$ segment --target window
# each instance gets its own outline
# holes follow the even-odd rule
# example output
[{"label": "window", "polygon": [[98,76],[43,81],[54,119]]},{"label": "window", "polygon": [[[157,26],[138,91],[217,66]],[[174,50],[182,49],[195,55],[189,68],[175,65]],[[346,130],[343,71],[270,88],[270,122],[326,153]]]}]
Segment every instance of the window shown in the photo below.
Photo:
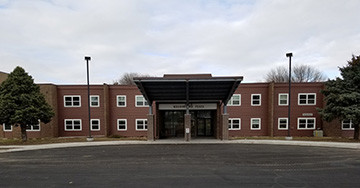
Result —
[{"label": "window", "polygon": [[281,130],[287,130],[288,128],[288,118],[278,118],[278,129]]},{"label": "window", "polygon": [[233,95],[228,102],[228,104],[226,105],[231,106],[240,106],[241,104],[241,95],[239,94],[233,94]]},{"label": "window", "polygon": [[315,129],[315,118],[298,118],[298,128],[299,130],[304,129]]},{"label": "window", "polygon": [[252,94],[251,97],[251,105],[254,106],[261,106],[261,94]]},{"label": "window", "polygon": [[288,94],[280,93],[279,96],[278,101],[279,99],[278,105],[281,106],[287,106],[288,104]]},{"label": "window", "polygon": [[12,131],[12,126],[10,125],[3,124],[3,131],[5,132]]},{"label": "window", "polygon": [[99,131],[100,129],[100,120],[98,119],[91,119],[91,130],[94,131]]},{"label": "window", "polygon": [[259,118],[251,118],[251,130],[260,130],[261,128],[261,119]]},{"label": "window", "polygon": [[136,119],[136,130],[147,130],[147,119]]},{"label": "window", "polygon": [[82,129],[81,120],[79,119],[65,119],[65,131],[81,131]]},{"label": "window", "polygon": [[38,123],[39,124],[33,125],[27,125],[26,127],[26,131],[40,131],[40,119]]},{"label": "window", "polygon": [[81,105],[81,97],[78,95],[74,96],[66,95],[64,97],[64,106],[67,107],[80,107]]},{"label": "window", "polygon": [[117,127],[119,131],[126,131],[127,129],[127,120],[125,119],[118,119],[117,122],[118,127],[117,125]]},{"label": "window", "polygon": [[316,103],[316,94],[314,93],[307,94],[301,93],[299,94],[298,95],[298,104],[301,105],[315,105]]},{"label": "window", "polygon": [[241,122],[240,118],[229,118],[229,130],[240,130],[241,128]]},{"label": "window", "polygon": [[342,130],[354,130],[354,123],[353,125],[352,120],[345,119],[347,120],[343,120],[342,123]]},{"label": "window", "polygon": [[117,106],[120,107],[126,107],[126,96],[124,95],[117,95]]},{"label": "window", "polygon": [[100,106],[99,97],[98,95],[91,95],[90,98],[90,106],[93,107],[99,107]]},{"label": "window", "polygon": [[148,107],[148,103],[142,95],[136,95],[135,98],[135,103],[136,107]]}]

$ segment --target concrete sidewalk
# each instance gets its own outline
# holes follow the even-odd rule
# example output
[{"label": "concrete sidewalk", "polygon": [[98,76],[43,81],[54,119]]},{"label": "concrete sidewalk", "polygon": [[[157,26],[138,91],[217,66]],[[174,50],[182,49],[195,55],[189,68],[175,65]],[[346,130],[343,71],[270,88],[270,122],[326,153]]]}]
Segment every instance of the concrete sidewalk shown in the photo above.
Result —
[{"label": "concrete sidewalk", "polygon": [[30,145],[18,145],[0,146],[0,153],[35,150],[46,149],[66,148],[71,147],[101,146],[112,145],[128,145],[139,144],[143,145],[150,144],[166,144],[164,145],[173,144],[254,144],[285,145],[304,146],[327,147],[343,148],[352,149],[360,149],[360,143],[333,142],[309,141],[280,140],[253,140],[249,139],[235,140],[229,140],[225,141],[214,139],[194,139],[189,142],[187,142],[182,139],[161,139],[163,140],[149,141],[103,141],[83,142],[61,143],[50,144]]}]

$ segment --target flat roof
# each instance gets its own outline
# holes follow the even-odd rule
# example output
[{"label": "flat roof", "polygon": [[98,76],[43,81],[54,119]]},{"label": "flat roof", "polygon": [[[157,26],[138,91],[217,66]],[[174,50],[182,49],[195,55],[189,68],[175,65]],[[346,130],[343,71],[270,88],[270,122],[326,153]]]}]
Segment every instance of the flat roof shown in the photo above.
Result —
[{"label": "flat roof", "polygon": [[243,76],[225,77],[212,77],[211,74],[181,74],[171,75],[167,74],[162,77],[137,77],[133,79],[135,83],[145,98],[151,105],[153,101],[162,102],[166,102],[193,103],[200,102],[204,103],[209,102],[220,102],[226,103],[231,97],[243,79]]}]

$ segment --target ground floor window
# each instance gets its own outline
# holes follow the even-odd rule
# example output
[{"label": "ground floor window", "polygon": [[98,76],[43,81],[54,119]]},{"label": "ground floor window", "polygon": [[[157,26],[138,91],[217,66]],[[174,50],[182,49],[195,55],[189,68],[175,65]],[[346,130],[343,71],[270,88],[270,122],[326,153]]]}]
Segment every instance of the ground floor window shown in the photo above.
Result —
[{"label": "ground floor window", "polygon": [[147,119],[136,119],[136,130],[147,130]]},{"label": "ground floor window", "polygon": [[288,118],[278,118],[278,129],[281,130],[287,130],[288,128]]},{"label": "ground floor window", "polygon": [[354,130],[354,123],[353,125],[352,120],[346,119],[347,120],[343,120],[342,123],[342,130]]},{"label": "ground floor window", "polygon": [[251,118],[251,130],[261,130],[261,118]]},{"label": "ground floor window", "polygon": [[98,119],[91,119],[91,130],[94,131],[99,131],[100,129],[100,120]]},{"label": "ground floor window", "polygon": [[8,131],[12,131],[12,126],[10,125],[3,124],[3,131],[8,132]]},{"label": "ground floor window", "polygon": [[39,123],[35,125],[27,125],[26,128],[27,131],[40,131],[40,120]]},{"label": "ground floor window", "polygon": [[82,129],[81,119],[65,119],[65,131],[81,131]]},{"label": "ground floor window", "polygon": [[240,130],[241,128],[241,122],[240,118],[229,118],[229,125],[228,123],[229,127],[229,130]]},{"label": "ground floor window", "polygon": [[299,130],[306,129],[315,129],[315,118],[298,118],[298,128]]},{"label": "ground floor window", "polygon": [[126,131],[127,129],[127,120],[125,119],[118,119],[117,122],[117,129],[120,131]]}]

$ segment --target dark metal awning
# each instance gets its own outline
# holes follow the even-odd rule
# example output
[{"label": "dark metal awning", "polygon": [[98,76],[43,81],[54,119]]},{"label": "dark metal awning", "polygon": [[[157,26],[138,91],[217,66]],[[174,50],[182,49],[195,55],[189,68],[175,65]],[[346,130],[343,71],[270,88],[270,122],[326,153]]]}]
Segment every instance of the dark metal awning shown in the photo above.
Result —
[{"label": "dark metal awning", "polygon": [[174,102],[189,103],[204,102],[202,103],[211,102],[217,102],[221,101],[226,104],[239,85],[243,78],[242,76],[236,77],[213,77],[207,74],[208,75],[164,75],[164,77],[138,77],[133,79],[145,98],[151,105],[153,101],[162,102]]}]

